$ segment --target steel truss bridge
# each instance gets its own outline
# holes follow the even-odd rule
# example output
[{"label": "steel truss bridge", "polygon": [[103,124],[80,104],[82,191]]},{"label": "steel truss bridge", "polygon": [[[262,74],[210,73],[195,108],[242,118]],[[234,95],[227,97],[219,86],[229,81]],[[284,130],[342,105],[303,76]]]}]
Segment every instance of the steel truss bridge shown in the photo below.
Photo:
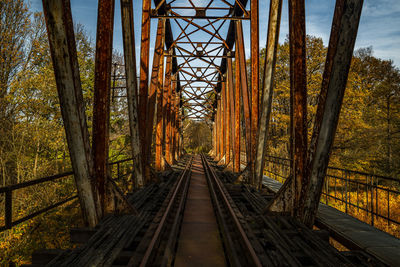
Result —
[{"label": "steel truss bridge", "polygon": [[[268,27],[260,32],[259,18],[267,13],[259,8],[259,0],[187,0],[143,0],[141,16],[141,40],[135,40],[133,20],[134,9],[133,0],[120,0],[120,10],[115,10],[115,0],[99,0],[96,43],[93,120],[93,131],[90,138],[83,99],[73,27],[70,0],[42,0],[55,76],[72,166],[71,172],[12,186],[0,188],[0,193],[5,193],[5,230],[74,199],[78,199],[87,228],[75,229],[71,232],[71,240],[82,245],[79,249],[63,251],[42,251],[33,253],[33,264],[53,266],[127,266],[201,265],[226,266],[373,266],[398,265],[399,240],[334,209],[319,203],[322,196],[333,199],[326,176],[336,180],[336,176],[327,173],[330,153],[338,122],[363,4],[363,0],[336,0],[336,4],[312,137],[308,144],[307,128],[306,37],[304,0],[289,0],[290,92],[290,160],[265,155],[274,91],[274,74],[281,22],[282,0],[269,0]],[[73,176],[78,194],[18,220],[13,220],[12,195],[14,190]],[[117,87],[126,94],[132,158],[117,162],[108,162],[110,103]],[[211,128],[213,149],[208,155],[185,155],[183,144],[184,121],[204,122]],[[112,63],[114,12],[121,12],[124,64],[119,66],[124,74],[124,87],[115,86],[117,64]],[[133,175],[134,191],[124,195],[110,173],[116,174],[118,179],[126,179],[119,169],[129,163],[125,170]],[[267,36],[264,72],[260,74],[260,33]],[[286,168],[281,184],[263,175],[268,165],[269,176],[277,177],[276,168],[281,165]],[[332,238],[349,248],[347,252],[338,251],[326,242]],[[382,214],[372,204],[365,209],[374,218]],[[246,64],[245,45],[250,45],[250,66]],[[156,21],[155,40],[151,40],[151,21]],[[371,183],[371,196],[379,191],[379,184]],[[400,223],[388,214],[385,218],[388,223]],[[247,30],[251,40],[243,40]],[[140,44],[140,52],[135,51],[136,44]],[[244,20],[249,22],[248,30],[244,26]]]}]

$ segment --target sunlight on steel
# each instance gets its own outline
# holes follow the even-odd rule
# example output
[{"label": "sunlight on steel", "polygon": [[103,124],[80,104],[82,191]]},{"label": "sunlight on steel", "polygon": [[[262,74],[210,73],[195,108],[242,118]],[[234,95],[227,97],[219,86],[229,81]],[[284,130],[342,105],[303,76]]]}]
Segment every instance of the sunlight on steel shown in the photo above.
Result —
[{"label": "sunlight on steel", "polygon": [[[249,13],[245,8],[241,0],[220,0],[198,1],[164,0],[156,2],[157,4],[151,12],[151,18],[164,18],[169,19],[174,40],[171,41],[170,49],[174,49],[174,53],[165,53],[176,60],[177,64],[176,72],[177,74],[172,80],[180,83],[181,94],[182,98],[181,105],[184,110],[183,114],[185,118],[210,122],[212,119],[215,107],[215,99],[220,87],[220,83],[224,81],[224,75],[225,70],[221,71],[224,60],[228,58],[232,58],[235,53],[232,49],[232,45],[228,45],[227,41],[229,34],[230,25],[229,21],[234,20],[245,20],[250,18]],[[239,8],[240,12],[236,12]],[[239,16],[236,14],[243,14]]]}]

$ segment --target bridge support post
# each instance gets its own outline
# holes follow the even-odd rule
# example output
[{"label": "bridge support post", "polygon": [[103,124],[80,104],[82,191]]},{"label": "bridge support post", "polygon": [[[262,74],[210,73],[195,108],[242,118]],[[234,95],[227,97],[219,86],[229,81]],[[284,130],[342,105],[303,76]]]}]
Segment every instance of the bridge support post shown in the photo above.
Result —
[{"label": "bridge support post", "polygon": [[147,143],[147,135],[146,135],[148,120],[153,119],[148,116],[147,112],[149,88],[148,84],[149,82],[149,66],[150,44],[150,20],[151,4],[151,0],[143,0],[142,5],[142,13],[141,36],[140,63],[140,85],[139,89],[138,110],[138,114],[140,118],[139,125],[139,130],[141,147],[142,159],[142,169],[144,173],[146,181],[148,181],[150,175],[149,162],[147,155],[148,147],[152,145]]},{"label": "bridge support post", "polygon": [[121,0],[121,19],[123,35],[124,57],[125,64],[126,82],[128,109],[130,134],[132,155],[133,156],[135,187],[141,187],[144,185],[143,174],[141,148],[139,129],[138,109],[139,111],[138,102],[138,90],[137,81],[135,45],[134,33],[133,10],[132,0]]},{"label": "bridge support post", "polygon": [[166,59],[166,64],[164,86],[164,96],[165,96],[163,100],[165,101],[164,107],[164,111],[163,113],[164,117],[165,145],[165,159],[170,166],[173,162],[171,148],[172,150],[172,141],[171,134],[172,126],[171,128],[172,116],[172,107],[171,103],[172,95],[171,78],[172,70],[172,57],[168,56]]},{"label": "bridge support post", "polygon": [[239,71],[240,66],[238,58],[238,45],[236,45],[235,52],[235,58],[236,56],[235,65],[235,83],[234,102],[235,106],[234,111],[234,146],[233,144],[234,150],[234,172],[240,172],[241,157],[240,140],[241,133],[240,128],[240,119],[241,107],[240,100],[241,96],[240,91],[240,75],[238,69]]},{"label": "bridge support post", "polygon": [[[177,84],[176,79],[173,80],[175,80],[173,89],[175,93],[175,115],[174,136],[174,157],[177,162],[179,159],[178,135],[178,131],[180,123],[180,116],[179,118],[180,109],[179,104],[180,106],[180,95],[178,91],[177,90]],[[176,76],[178,75],[176,74],[175,74]]]},{"label": "bridge support post", "polygon": [[[155,163],[155,168],[158,172],[164,169],[162,150],[162,146],[164,141],[163,134],[163,89],[164,67],[164,46],[165,24],[165,19],[159,19],[159,27],[157,32],[157,36],[154,59],[153,68],[152,81],[151,88],[156,87],[157,112],[156,117],[156,132]],[[151,144],[152,128],[152,123],[147,125],[148,129],[147,135],[147,139]],[[149,101],[149,111],[148,115],[150,116],[154,113],[154,109],[152,101]],[[153,112],[150,112],[150,109],[153,109]],[[149,98],[152,97],[150,93]],[[150,118],[149,122],[152,121]]]},{"label": "bridge support post", "polygon": [[94,165],[94,171],[96,183],[96,188],[99,194],[101,206],[99,213],[104,215],[109,210],[109,201],[113,198],[107,194],[113,192],[106,189],[109,185],[107,181],[108,171],[109,135],[110,106],[111,76],[113,32],[114,18],[114,8],[115,4],[114,0],[106,0],[99,3],[98,8],[97,30],[96,39],[95,67],[94,88],[93,123],[92,149]]},{"label": "bridge support post", "polygon": [[93,175],[93,163],[90,151],[89,135],[87,125],[79,71],[71,11],[69,0],[43,0],[43,8],[47,27],[50,49],[54,70],[60,105],[73,171],[83,217],[85,222],[88,226],[93,227],[97,224],[99,219],[96,200],[99,200],[94,195],[94,191],[91,182]]},{"label": "bridge support post", "polygon": [[220,95],[218,94],[216,94],[217,100],[217,105],[216,122],[216,155],[215,160],[218,162],[221,156],[220,155],[221,151],[220,146],[220,125],[221,121],[220,120]]},{"label": "bridge support post", "polygon": [[[229,100],[228,101],[228,107],[229,109],[228,114],[229,122],[228,126],[229,130],[229,152],[232,153],[232,156],[228,162],[228,164],[230,160],[233,163],[235,155],[235,150],[233,149],[234,139],[234,119],[235,105],[234,100],[235,102],[234,93],[233,75],[232,64],[232,58],[228,58],[227,61],[227,84]],[[233,169],[233,165],[232,163],[232,167]]]},{"label": "bridge support post", "polygon": [[227,76],[225,73],[225,81],[223,84],[223,89],[222,87],[224,99],[223,101],[224,109],[223,107],[224,117],[224,121],[223,125],[224,129],[224,137],[223,135],[224,141],[224,149],[225,159],[224,164],[228,166],[230,159],[230,136],[229,117],[230,117],[229,110],[229,91],[228,93],[229,85],[227,80]]},{"label": "bridge support post", "polygon": [[176,119],[176,86],[175,77],[172,73],[171,94],[172,92],[171,99],[171,153],[172,165],[176,160],[175,150],[176,146],[175,140]]},{"label": "bridge support post", "polygon": [[[349,1],[337,0],[326,61],[312,137],[307,159],[303,158],[305,153],[302,148],[305,142],[297,138],[303,138],[297,124],[302,123],[301,116],[303,106],[299,104],[306,100],[298,94],[302,93],[298,91],[293,91],[294,99],[293,103],[294,109],[294,165],[293,176],[286,180],[272,203],[266,210],[281,212],[289,211],[300,218],[309,227],[313,226],[318,208],[325,176],[329,161],[329,157],[337,126],[350,66],[362,8],[363,0],[355,0]],[[289,6],[290,11],[290,38],[296,40],[291,46],[291,70],[293,76],[290,87],[300,86],[305,79],[298,71],[302,69],[305,71],[305,63],[300,58],[300,54],[305,59],[305,52],[298,38],[302,39],[301,26],[304,22],[304,7],[293,0]],[[299,171],[305,172],[301,174],[305,179],[299,180]]]},{"label": "bridge support post", "polygon": [[225,122],[225,82],[222,82],[222,87],[220,97],[221,95],[220,104],[220,123],[221,133],[220,137],[221,141],[221,161],[224,157],[225,155],[225,138],[226,136],[224,124]]},{"label": "bridge support post", "polygon": [[251,184],[256,185],[255,174],[255,159],[257,144],[257,133],[259,113],[259,5],[258,0],[251,0],[250,4],[251,14],[250,12],[251,50],[251,115],[251,149],[249,154],[248,152],[248,156],[250,156],[251,169],[250,180]]},{"label": "bridge support post", "polygon": [[302,203],[304,194],[306,189],[306,178],[305,173],[307,150],[307,105],[306,68],[306,57],[305,44],[306,40],[305,29],[305,13],[304,0],[291,0],[289,3],[289,31],[290,63],[291,105],[293,107],[291,113],[291,133],[293,140],[290,146],[294,148],[290,150],[293,155],[291,171],[291,176],[287,179],[268,209],[272,211],[281,212],[289,212],[295,216],[300,216]]},{"label": "bridge support post", "polygon": [[274,75],[277,51],[278,45],[281,14],[282,4],[282,0],[271,0],[270,5],[269,20],[267,38],[266,53],[264,67],[264,73],[262,85],[263,89],[260,120],[258,132],[257,150],[255,162],[255,175],[259,190],[262,185],[263,173],[265,161],[265,153],[269,128],[270,117],[272,105]]},{"label": "bridge support post", "polygon": [[309,178],[308,190],[305,197],[302,221],[311,228],[313,226],[320,199],[328,165],[331,148],[334,140],[345,90],[353,52],[363,3],[363,0],[337,0],[335,10],[325,67],[314,126],[307,162],[307,174]]},{"label": "bridge support post", "polygon": [[304,185],[307,184],[305,171],[306,167],[307,151],[307,96],[306,73],[306,43],[305,20],[305,5],[304,0],[293,0],[289,2],[289,16],[291,21],[290,26],[290,43],[291,47],[290,60],[293,67],[291,70],[291,80],[293,95],[293,142],[293,166],[294,184],[293,182],[294,205],[293,209],[294,215],[298,216],[301,209],[303,199],[306,189]]},{"label": "bridge support post", "polygon": [[236,21],[236,49],[238,52],[238,58],[236,59],[239,63],[240,83],[242,100],[243,104],[243,111],[245,123],[245,135],[246,145],[247,165],[251,164],[250,158],[251,150],[251,118],[250,99],[248,86],[247,81],[247,74],[245,58],[245,52],[243,36],[242,23],[241,21]]}]

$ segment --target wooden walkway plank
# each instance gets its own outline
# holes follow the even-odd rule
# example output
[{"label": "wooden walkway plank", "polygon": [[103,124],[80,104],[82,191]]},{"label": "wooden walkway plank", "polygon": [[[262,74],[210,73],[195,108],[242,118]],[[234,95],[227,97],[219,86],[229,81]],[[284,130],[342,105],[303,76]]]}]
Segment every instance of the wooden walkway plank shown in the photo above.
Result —
[{"label": "wooden walkway plank", "polygon": [[[400,266],[400,240],[393,236],[357,219],[334,208],[321,203],[320,203],[315,223],[317,227],[328,230],[331,236],[343,243],[350,249],[355,249],[364,250],[389,266]],[[276,193],[282,185],[281,183],[266,176],[263,177],[263,185]]]}]

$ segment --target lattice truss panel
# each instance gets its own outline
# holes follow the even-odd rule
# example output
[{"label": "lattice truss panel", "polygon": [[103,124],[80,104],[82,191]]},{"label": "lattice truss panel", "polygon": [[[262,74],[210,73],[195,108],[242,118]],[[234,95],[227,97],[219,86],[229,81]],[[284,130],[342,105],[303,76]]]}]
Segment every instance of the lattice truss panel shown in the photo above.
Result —
[{"label": "lattice truss panel", "polygon": [[[223,74],[221,71],[221,65],[222,59],[234,55],[226,41],[230,20],[235,19],[245,19],[250,15],[244,8],[240,1],[211,0],[207,1],[201,0],[174,0],[170,1],[166,1],[161,1],[153,10],[153,15],[158,17],[169,18],[174,38],[172,46],[174,52],[168,55],[177,58],[178,71],[175,79],[179,80],[181,88],[182,106],[184,109],[184,118],[195,120],[211,120],[214,100],[216,96],[216,89],[219,82],[223,81]],[[234,5],[241,7],[244,14],[241,18],[234,17]],[[164,6],[166,14],[161,16],[156,14],[161,6]]]}]

